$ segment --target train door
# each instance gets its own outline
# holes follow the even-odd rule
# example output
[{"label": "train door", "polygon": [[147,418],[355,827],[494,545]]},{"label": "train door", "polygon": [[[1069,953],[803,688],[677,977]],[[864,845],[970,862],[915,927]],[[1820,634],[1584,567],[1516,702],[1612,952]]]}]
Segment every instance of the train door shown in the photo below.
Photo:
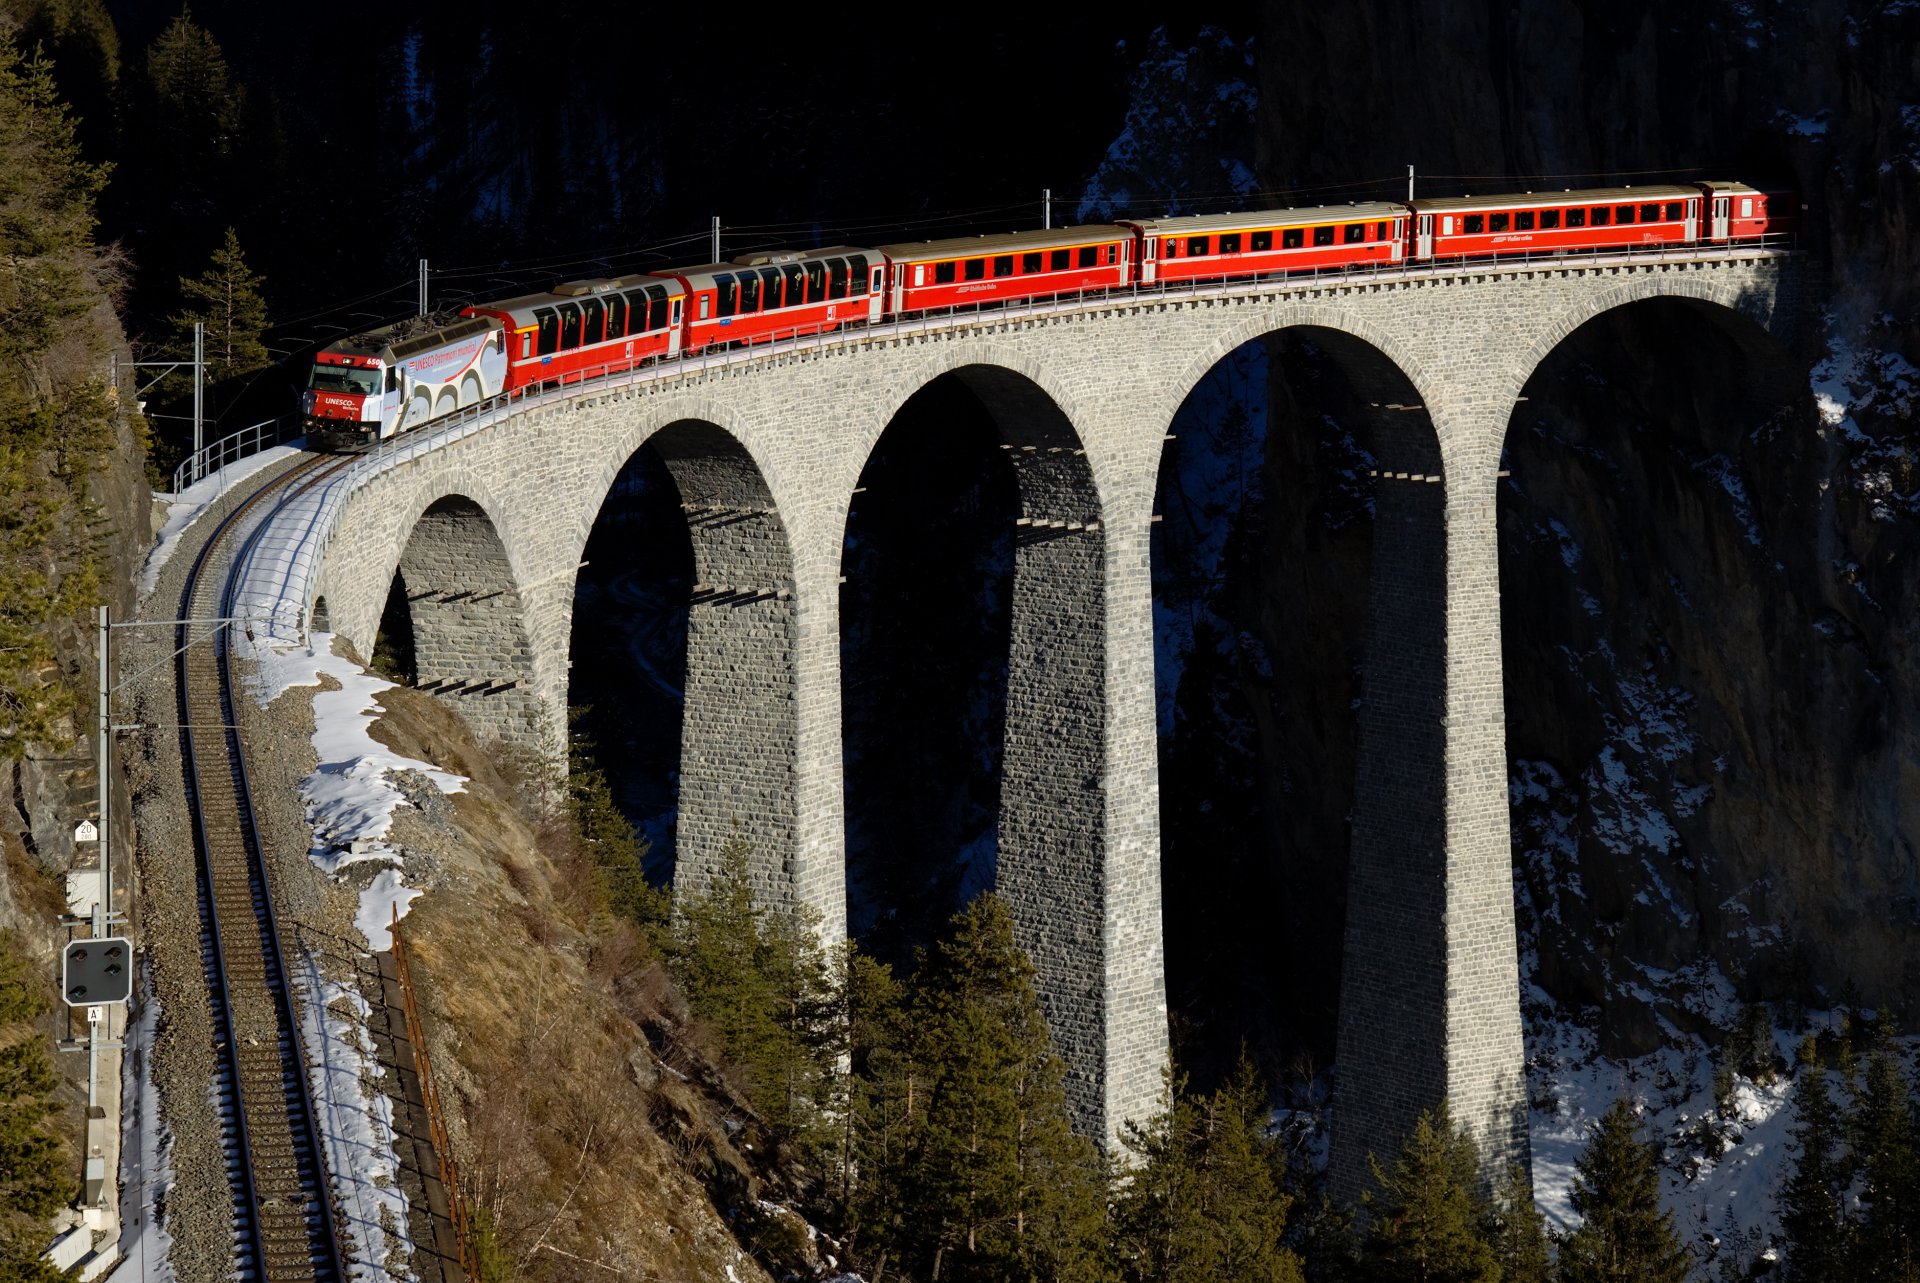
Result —
[{"label": "train door", "polygon": [[1141,249],[1141,282],[1148,284],[1154,283],[1157,278],[1157,263],[1159,240],[1157,236],[1147,235],[1140,239]]},{"label": "train door", "polygon": [[675,296],[671,301],[669,328],[667,332],[667,342],[666,355],[675,357],[681,352],[683,344],[684,296]]},{"label": "train door", "polygon": [[1730,214],[1731,204],[1730,197],[1723,195],[1713,197],[1711,239],[1718,241],[1727,240],[1730,234]]},{"label": "train door", "polygon": [[1685,200],[1684,238],[1687,242],[1692,242],[1698,239],[1700,206],[1700,200],[1696,197]]},{"label": "train door", "polygon": [[1403,216],[1396,216],[1391,222],[1391,242],[1389,252],[1390,261],[1397,263],[1403,261],[1405,254],[1406,220]]},{"label": "train door", "polygon": [[1433,215],[1422,213],[1419,217],[1415,257],[1422,260],[1429,259],[1433,256]]},{"label": "train door", "polygon": [[876,264],[869,269],[871,286],[868,305],[868,319],[870,323],[881,321],[883,310],[885,270],[884,265]]}]

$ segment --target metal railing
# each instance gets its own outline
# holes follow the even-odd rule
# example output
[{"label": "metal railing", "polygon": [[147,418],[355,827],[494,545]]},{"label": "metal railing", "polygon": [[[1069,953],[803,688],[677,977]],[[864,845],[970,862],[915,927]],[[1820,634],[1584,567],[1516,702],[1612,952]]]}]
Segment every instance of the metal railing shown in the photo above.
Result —
[{"label": "metal railing", "polygon": [[280,416],[250,426],[214,442],[191,454],[178,465],[172,476],[172,493],[177,495],[185,489],[231,463],[298,436],[295,416]]},{"label": "metal railing", "polygon": [[410,956],[396,905],[390,925],[391,953],[401,992],[406,1035],[412,1051],[419,1088],[439,1169],[438,1174],[447,1201],[449,1218],[458,1246],[458,1263],[467,1283],[477,1283],[479,1273],[469,1220],[441,1100],[434,1082],[419,1004],[412,977]]}]

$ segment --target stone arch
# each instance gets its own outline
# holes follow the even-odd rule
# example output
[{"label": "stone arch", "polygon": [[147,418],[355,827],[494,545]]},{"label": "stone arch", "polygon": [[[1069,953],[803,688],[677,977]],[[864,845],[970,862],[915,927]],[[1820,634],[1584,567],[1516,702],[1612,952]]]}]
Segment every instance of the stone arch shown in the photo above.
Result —
[{"label": "stone arch", "polygon": [[993,887],[1008,903],[1022,944],[1034,959],[1051,1031],[1068,1067],[1068,1094],[1080,1123],[1090,1134],[1105,1137],[1121,1120],[1107,1117],[1108,997],[1115,960],[1107,956],[1108,677],[1105,534],[1101,496],[1088,451],[1068,413],[1072,397],[1043,369],[1026,357],[974,344],[953,344],[904,374],[899,395],[876,420],[862,455],[862,477],[884,434],[915,396],[947,379],[977,399],[991,422],[1018,496],[1014,521],[999,805]]},{"label": "stone arch", "polygon": [[[680,417],[619,443],[618,455],[594,492],[606,496],[635,452],[646,447],[658,455],[672,481],[688,528],[694,563],[688,622],[675,849],[675,891],[697,891],[710,883],[730,842],[747,843],[752,884],[764,904],[791,904],[797,895],[795,866],[800,824],[796,775],[799,754],[796,661],[800,622],[789,534],[762,466],[737,435],[704,417]],[[583,548],[600,506],[596,504],[579,536]]]},{"label": "stone arch", "polygon": [[400,526],[406,537],[393,572],[405,585],[418,688],[454,704],[478,732],[516,743],[534,742],[542,731],[542,711],[533,680],[533,664],[519,579],[489,508],[465,493],[451,492],[422,502],[413,520]]}]

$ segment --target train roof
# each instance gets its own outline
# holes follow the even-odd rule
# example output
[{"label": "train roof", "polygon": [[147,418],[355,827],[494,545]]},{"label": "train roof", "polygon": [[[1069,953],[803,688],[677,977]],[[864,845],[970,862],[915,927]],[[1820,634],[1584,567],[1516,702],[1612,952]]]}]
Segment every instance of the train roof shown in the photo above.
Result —
[{"label": "train roof", "polygon": [[1568,190],[1561,192],[1532,192],[1416,199],[1411,204],[1420,212],[1453,211],[1465,209],[1570,206],[1675,199],[1700,196],[1701,192],[1697,186],[1649,185],[1598,189]]},{"label": "train roof", "polygon": [[1371,221],[1406,215],[1406,205],[1381,202],[1367,202],[1217,214],[1124,220],[1124,225],[1137,226],[1150,235],[1175,235],[1223,230],[1254,229],[1335,222]]},{"label": "train roof", "polygon": [[1128,232],[1117,224],[1105,223],[931,241],[901,243],[876,247],[894,260],[912,261],[970,257],[1024,250],[1069,247],[1127,238]]},{"label": "train roof", "polygon": [[716,277],[723,274],[738,276],[763,267],[824,261],[829,259],[862,256],[872,261],[877,259],[878,251],[870,248],[846,246],[802,251],[773,251],[743,255],[731,262],[718,262],[672,268],[659,269],[656,275],[679,278],[695,289],[703,289],[713,285]]},{"label": "train roof", "polygon": [[370,331],[344,337],[322,348],[321,352],[376,358],[390,361],[401,360],[444,344],[485,332],[493,327],[493,323],[482,318],[442,312],[423,317],[410,317]]},{"label": "train roof", "polygon": [[631,273],[617,277],[584,279],[556,284],[552,289],[506,299],[482,301],[469,305],[469,310],[490,313],[504,313],[512,317],[517,327],[534,324],[533,310],[537,308],[551,308],[604,294],[626,291],[648,285],[666,285],[671,293],[680,293],[679,283],[669,280],[664,281],[647,274]]}]

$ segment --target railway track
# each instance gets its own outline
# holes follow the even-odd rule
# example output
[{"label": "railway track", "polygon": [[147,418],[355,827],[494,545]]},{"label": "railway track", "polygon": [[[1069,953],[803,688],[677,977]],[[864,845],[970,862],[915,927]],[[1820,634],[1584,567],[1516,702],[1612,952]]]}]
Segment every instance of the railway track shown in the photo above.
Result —
[{"label": "railway track", "polygon": [[[181,624],[176,637],[176,670],[182,758],[199,870],[203,955],[214,1018],[224,1150],[233,1190],[235,1275],[265,1283],[346,1283],[346,1261],[337,1227],[317,1116],[311,1099],[291,986],[237,728],[237,701],[225,627],[191,645],[193,624]],[[182,593],[180,620],[229,616],[232,569],[244,552],[246,521],[278,492],[312,485],[349,461],[323,457],[308,461],[261,488],[223,519],[197,555]]]}]

